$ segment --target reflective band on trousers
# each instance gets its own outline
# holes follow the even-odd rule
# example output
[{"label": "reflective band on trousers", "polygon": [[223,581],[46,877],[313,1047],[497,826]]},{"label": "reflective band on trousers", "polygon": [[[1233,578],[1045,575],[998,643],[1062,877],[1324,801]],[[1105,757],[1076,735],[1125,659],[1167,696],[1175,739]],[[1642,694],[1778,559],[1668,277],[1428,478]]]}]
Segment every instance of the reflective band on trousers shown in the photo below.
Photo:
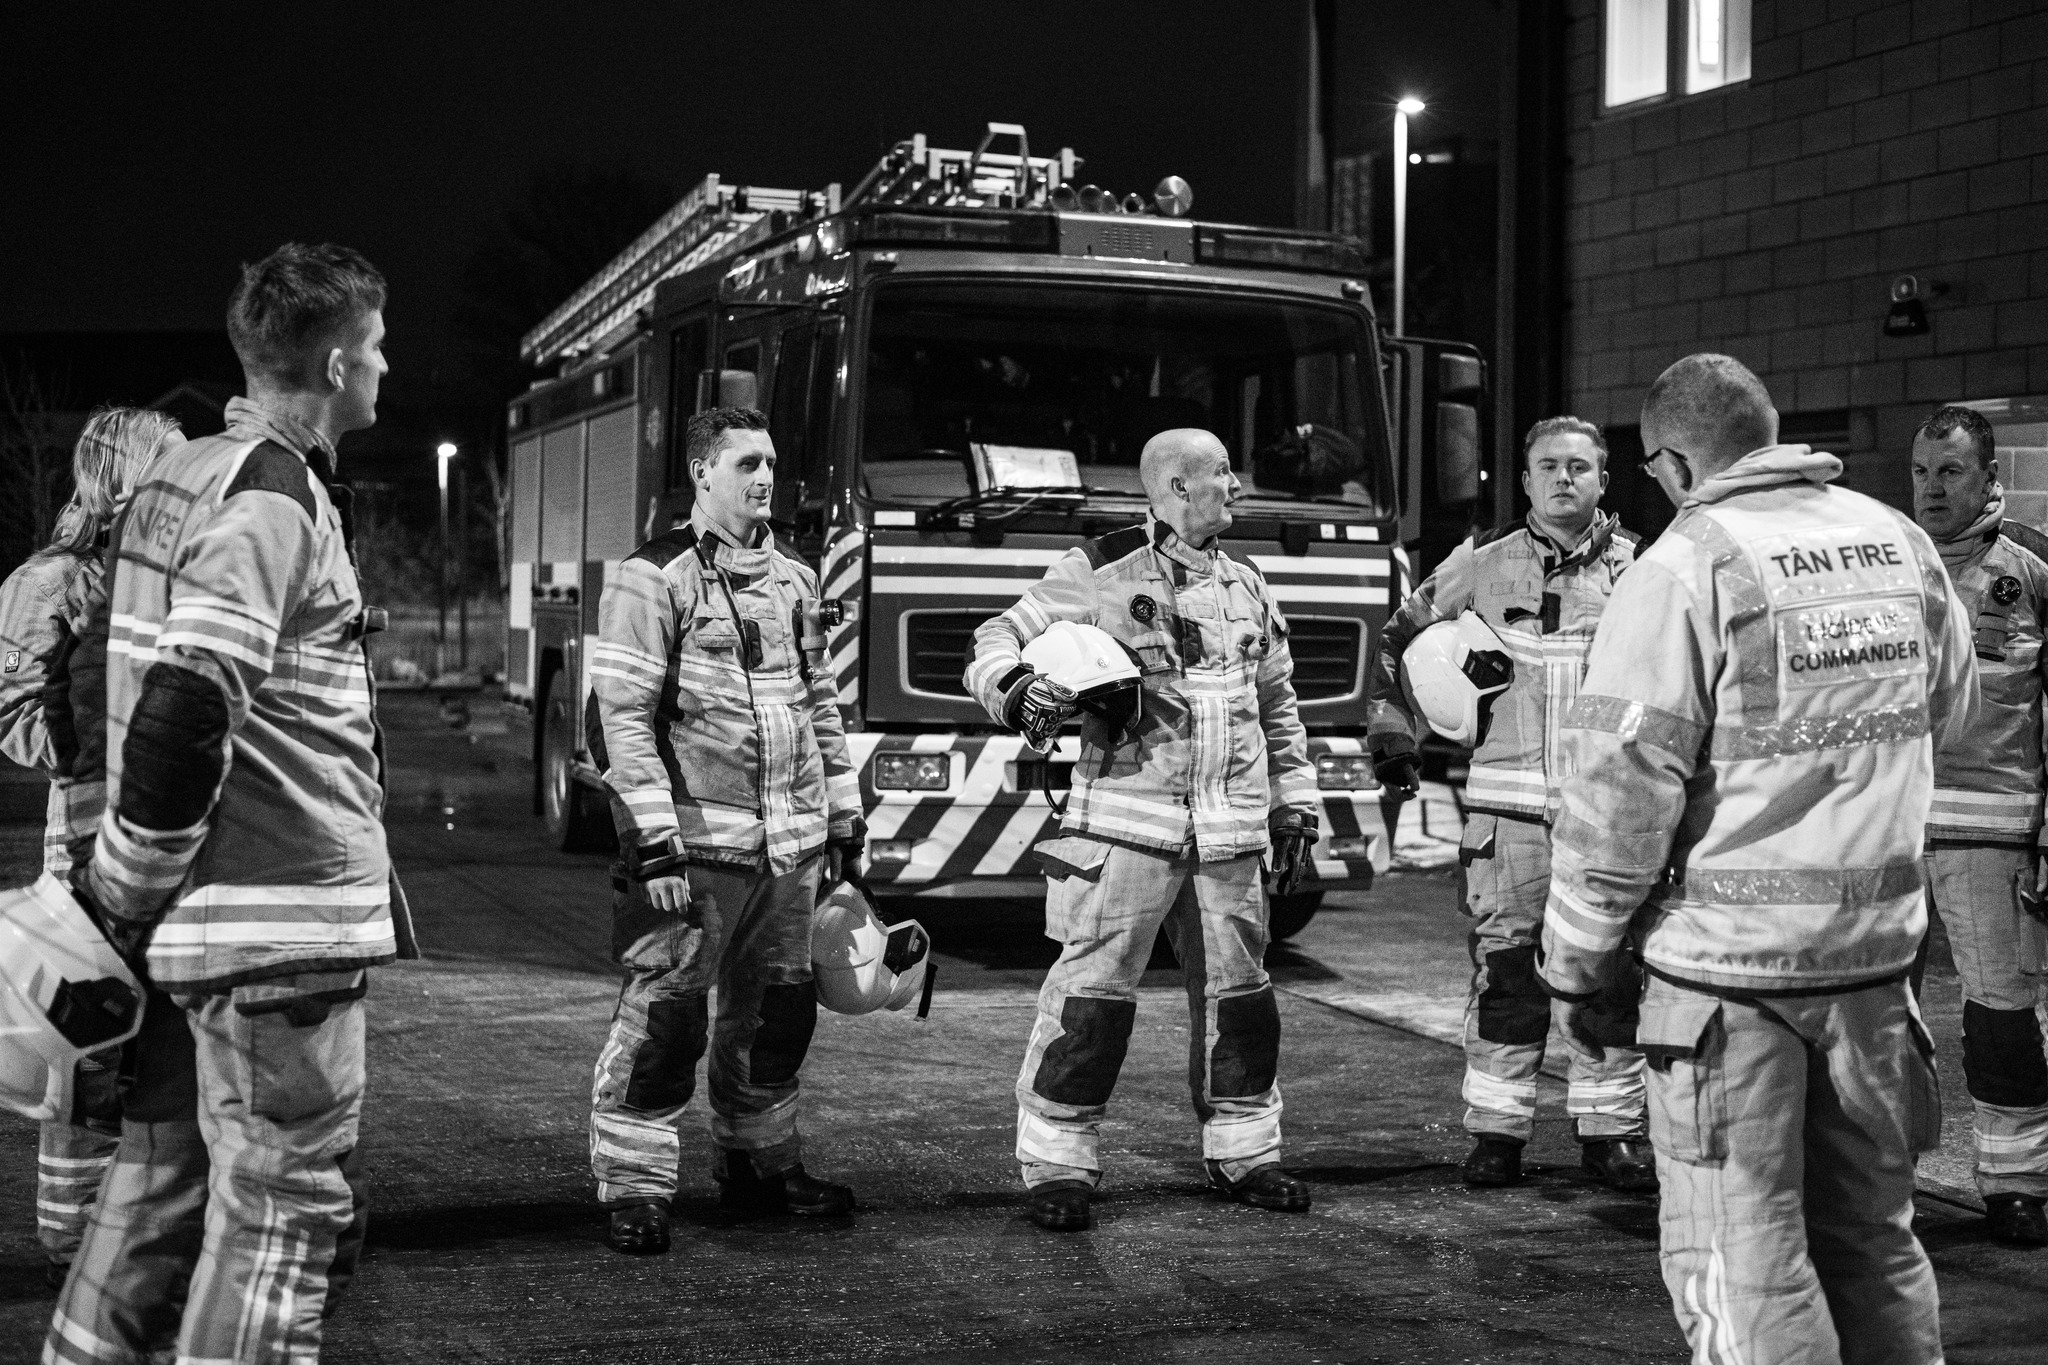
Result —
[{"label": "reflective band on trousers", "polygon": [[1691,869],[1670,884],[1665,898],[1723,904],[1789,905],[1794,904],[1830,905],[1887,900],[1917,892],[1923,885],[1921,863],[1917,861],[1888,867],[1833,870],[1801,869]]}]

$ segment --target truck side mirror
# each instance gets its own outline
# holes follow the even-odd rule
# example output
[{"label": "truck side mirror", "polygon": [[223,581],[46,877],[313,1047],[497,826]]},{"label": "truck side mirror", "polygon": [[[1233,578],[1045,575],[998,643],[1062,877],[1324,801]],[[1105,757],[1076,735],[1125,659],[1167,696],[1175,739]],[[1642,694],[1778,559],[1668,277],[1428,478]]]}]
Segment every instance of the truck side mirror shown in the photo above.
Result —
[{"label": "truck side mirror", "polygon": [[1441,401],[1436,404],[1436,497],[1441,504],[1454,505],[1476,502],[1480,494],[1479,474],[1481,461],[1479,416],[1476,408],[1466,403]]}]

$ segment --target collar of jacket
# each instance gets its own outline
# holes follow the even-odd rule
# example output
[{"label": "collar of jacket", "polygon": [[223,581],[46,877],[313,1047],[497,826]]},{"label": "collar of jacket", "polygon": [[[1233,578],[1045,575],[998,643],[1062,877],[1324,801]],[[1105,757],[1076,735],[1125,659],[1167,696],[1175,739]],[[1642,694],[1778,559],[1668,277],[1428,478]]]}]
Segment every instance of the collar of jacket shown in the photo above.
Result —
[{"label": "collar of jacket", "polygon": [[1156,550],[1170,560],[1192,571],[1206,574],[1214,571],[1218,540],[1212,539],[1207,549],[1198,549],[1191,546],[1178,535],[1168,523],[1148,514],[1148,530],[1150,542]]},{"label": "collar of jacket", "polygon": [[333,483],[337,466],[336,453],[331,443],[311,426],[289,413],[267,407],[243,397],[230,398],[224,409],[228,435],[240,439],[268,439],[292,451],[306,461],[323,483]]},{"label": "collar of jacket", "polygon": [[1524,517],[1524,527],[1543,553],[1547,565],[1546,574],[1552,574],[1593,561],[1604,553],[1620,523],[1617,515],[1596,511],[1593,520],[1574,548],[1568,553],[1538,525],[1532,514]]},{"label": "collar of jacket", "polygon": [[1844,466],[1838,458],[1802,444],[1763,447],[1744,456],[1733,464],[1697,485],[1686,499],[1684,507],[1714,503],[1744,491],[1805,481],[1820,487],[1840,476]]},{"label": "collar of jacket", "polygon": [[1988,547],[2001,529],[2005,514],[2005,502],[2001,485],[1994,480],[1986,506],[1971,524],[1951,539],[1935,542],[1937,552],[1952,573]]},{"label": "collar of jacket", "polygon": [[758,527],[753,545],[742,547],[731,542],[725,533],[700,516],[697,507],[693,505],[689,531],[691,546],[707,554],[721,569],[749,577],[757,576],[766,570],[773,543],[770,528],[765,525]]}]

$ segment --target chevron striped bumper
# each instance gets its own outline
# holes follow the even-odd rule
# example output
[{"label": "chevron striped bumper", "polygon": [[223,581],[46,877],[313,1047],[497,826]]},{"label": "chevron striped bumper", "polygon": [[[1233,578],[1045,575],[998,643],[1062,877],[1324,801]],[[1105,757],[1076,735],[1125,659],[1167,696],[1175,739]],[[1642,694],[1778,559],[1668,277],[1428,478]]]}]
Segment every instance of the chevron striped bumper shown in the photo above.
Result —
[{"label": "chevron striped bumper", "polygon": [[[1016,736],[905,735],[855,733],[846,738],[860,778],[870,840],[866,874],[879,892],[937,897],[1029,897],[1043,894],[1043,875],[1030,849],[1057,834],[1057,820],[1041,790],[1018,791],[1017,766],[1023,742]],[[1322,827],[1314,861],[1315,889],[1362,889],[1389,866],[1390,856],[1377,790],[1322,791]],[[951,755],[950,780],[944,791],[877,790],[872,780],[875,754],[907,752]],[[1331,752],[1357,753],[1358,740],[1309,738],[1309,759]],[[1078,756],[1078,739],[1063,737],[1052,759],[1072,763]]]}]

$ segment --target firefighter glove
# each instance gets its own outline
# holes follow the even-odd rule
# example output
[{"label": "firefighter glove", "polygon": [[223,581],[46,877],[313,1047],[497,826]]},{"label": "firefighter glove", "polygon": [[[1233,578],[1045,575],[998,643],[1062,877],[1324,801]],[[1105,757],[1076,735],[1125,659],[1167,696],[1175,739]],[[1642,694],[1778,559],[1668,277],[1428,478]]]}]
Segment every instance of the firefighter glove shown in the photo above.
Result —
[{"label": "firefighter glove", "polygon": [[1308,870],[1319,829],[1319,820],[1316,813],[1287,808],[1271,816],[1269,831],[1273,847],[1271,894],[1283,896],[1295,894]]},{"label": "firefighter glove", "polygon": [[861,873],[861,861],[865,847],[867,827],[863,817],[854,815],[844,832],[828,836],[826,844],[826,880],[831,883],[847,880],[859,880]]},{"label": "firefighter glove", "polygon": [[1419,794],[1419,757],[1411,741],[1405,736],[1390,736],[1386,742],[1373,746],[1372,753],[1374,772],[1383,789],[1382,799],[1398,804],[1414,798]]},{"label": "firefighter glove", "polygon": [[1034,674],[1015,686],[1008,701],[1006,718],[1031,749],[1041,752],[1049,751],[1060,728],[1077,710],[1077,694],[1042,675]]}]

